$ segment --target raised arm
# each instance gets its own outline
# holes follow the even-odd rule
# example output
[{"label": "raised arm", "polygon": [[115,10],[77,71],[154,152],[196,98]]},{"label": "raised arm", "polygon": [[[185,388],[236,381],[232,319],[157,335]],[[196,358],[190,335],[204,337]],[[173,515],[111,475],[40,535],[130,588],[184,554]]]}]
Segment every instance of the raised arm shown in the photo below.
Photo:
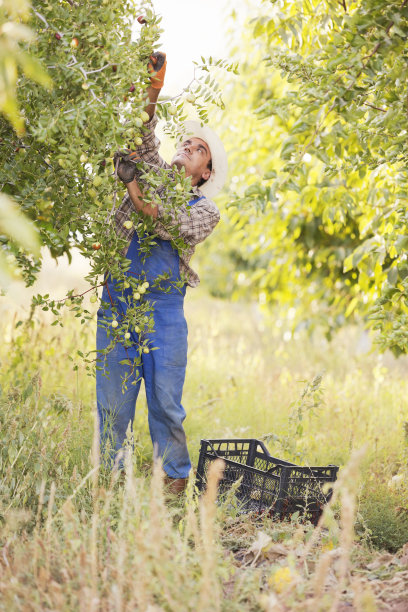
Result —
[{"label": "raised arm", "polygon": [[134,151],[120,152],[116,154],[114,159],[118,176],[126,185],[129,196],[136,210],[154,218],[157,218],[157,208],[143,202],[143,194],[135,177],[136,173],[135,161],[140,160],[145,161],[147,164],[159,167],[169,167],[159,155],[158,151],[160,142],[155,136],[154,131],[157,120],[155,116],[156,105],[164,80],[166,69],[166,54],[159,52],[155,52],[150,58],[148,68],[151,74],[150,85],[147,90],[149,102],[145,109],[149,117],[149,121],[146,125],[147,130],[142,139],[142,144],[136,147]]}]

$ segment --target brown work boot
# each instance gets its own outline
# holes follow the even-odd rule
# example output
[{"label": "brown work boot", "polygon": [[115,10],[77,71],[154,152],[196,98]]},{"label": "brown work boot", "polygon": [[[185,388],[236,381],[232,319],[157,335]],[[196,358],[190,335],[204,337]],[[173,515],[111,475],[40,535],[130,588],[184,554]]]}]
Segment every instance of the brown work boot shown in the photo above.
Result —
[{"label": "brown work boot", "polygon": [[188,478],[172,478],[166,475],[164,478],[164,489],[166,494],[174,495],[179,496],[183,494],[187,486]]}]

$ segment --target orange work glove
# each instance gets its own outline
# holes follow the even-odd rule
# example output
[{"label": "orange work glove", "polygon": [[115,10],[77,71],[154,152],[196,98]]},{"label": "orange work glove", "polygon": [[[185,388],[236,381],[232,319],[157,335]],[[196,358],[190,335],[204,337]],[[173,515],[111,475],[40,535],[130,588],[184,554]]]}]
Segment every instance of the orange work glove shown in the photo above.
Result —
[{"label": "orange work glove", "polygon": [[150,80],[152,88],[156,89],[160,89],[163,87],[166,68],[167,63],[166,58],[166,54],[161,52],[154,52],[150,57],[148,65],[148,69],[152,76],[151,76]]}]

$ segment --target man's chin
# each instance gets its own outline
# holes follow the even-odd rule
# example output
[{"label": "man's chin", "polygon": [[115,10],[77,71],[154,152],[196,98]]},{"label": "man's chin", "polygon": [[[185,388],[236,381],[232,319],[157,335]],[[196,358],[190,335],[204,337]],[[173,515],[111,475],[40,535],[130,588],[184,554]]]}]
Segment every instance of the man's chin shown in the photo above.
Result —
[{"label": "man's chin", "polygon": [[183,161],[180,158],[176,157],[171,161],[171,166],[177,168],[175,169],[180,170],[184,165]]}]

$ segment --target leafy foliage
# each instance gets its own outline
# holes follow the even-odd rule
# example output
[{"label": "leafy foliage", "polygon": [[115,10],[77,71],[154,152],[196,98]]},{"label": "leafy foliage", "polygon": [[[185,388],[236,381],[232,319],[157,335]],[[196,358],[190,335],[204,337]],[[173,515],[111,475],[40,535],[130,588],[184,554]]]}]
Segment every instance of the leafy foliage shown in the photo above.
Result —
[{"label": "leafy foliage", "polygon": [[[242,68],[250,91],[250,102],[259,121],[245,117],[245,163],[257,155],[253,180],[241,174],[242,165],[237,161],[233,167],[237,177],[235,205],[239,208],[232,220],[237,230],[244,233],[245,250],[240,253],[248,266],[247,281],[243,285],[262,294],[263,301],[287,301],[297,308],[296,320],[310,326],[318,321],[333,329],[356,314],[367,316],[371,326],[380,331],[379,343],[397,353],[408,351],[407,188],[407,56],[405,42],[408,30],[408,7],[405,1],[380,2],[376,0],[361,1],[265,0],[264,9],[253,21],[252,40],[246,43],[247,61]],[[257,82],[250,82],[255,70]],[[265,70],[258,69],[264,60]]]},{"label": "leafy foliage", "polygon": [[[91,270],[88,278],[93,295],[90,301],[96,301],[96,291],[108,269],[120,288],[130,288],[139,296],[143,279],[125,278],[129,263],[121,253],[125,242],[117,236],[113,212],[123,193],[123,185],[114,177],[113,157],[116,150],[126,148],[135,149],[141,142],[149,116],[145,111],[150,74],[147,67],[150,55],[157,48],[161,30],[151,1],[87,0],[83,2],[36,0],[33,4],[31,26],[36,35],[16,38],[14,63],[22,66],[18,80],[10,81],[11,93],[7,98],[14,109],[11,124],[5,119],[0,120],[0,145],[3,162],[0,172],[0,181],[3,192],[14,198],[22,212],[34,221],[42,242],[55,258],[65,255],[69,258],[74,247],[90,260]],[[181,94],[170,100],[160,100],[157,109],[159,116],[167,120],[167,131],[176,136],[184,119],[184,102],[193,103],[201,120],[206,122],[208,104],[223,105],[219,87],[211,73],[212,69],[236,70],[236,66],[220,60],[202,58],[202,64],[195,66],[193,79]],[[189,178],[142,166],[141,171],[146,184],[145,201],[155,201],[158,186],[164,186],[168,200],[163,204],[169,213],[184,202],[191,187]],[[1,236],[5,257],[18,263],[27,286],[33,284],[40,266],[38,255],[28,252],[14,240],[14,235]],[[84,323],[92,316],[83,306],[84,294],[76,295],[70,290],[65,299],[57,301],[50,295],[34,297],[32,307],[52,311],[56,323],[61,323],[61,308],[68,305]],[[153,321],[142,304],[133,299],[120,326],[111,330],[113,343],[127,331],[130,326],[144,328]],[[152,219],[135,211],[131,222],[138,233],[144,253],[149,251],[155,231]],[[10,31],[14,12],[6,5],[4,20]],[[175,229],[172,243],[180,250],[185,246]],[[135,22],[138,15],[143,17],[143,24]],[[28,4],[22,3],[27,18]]]}]

